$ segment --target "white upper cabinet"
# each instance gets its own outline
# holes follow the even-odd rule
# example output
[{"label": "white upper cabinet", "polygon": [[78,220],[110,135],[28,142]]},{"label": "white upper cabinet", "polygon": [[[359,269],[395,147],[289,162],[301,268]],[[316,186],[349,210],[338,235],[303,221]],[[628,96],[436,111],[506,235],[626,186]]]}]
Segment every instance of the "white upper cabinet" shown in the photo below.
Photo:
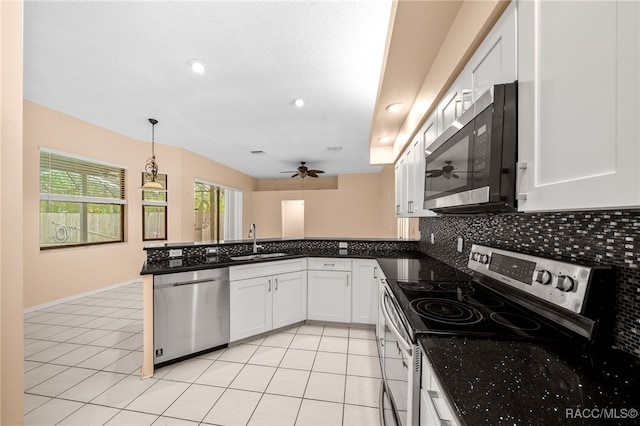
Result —
[{"label": "white upper cabinet", "polygon": [[422,194],[421,175],[424,171],[422,158],[423,154],[421,135],[417,135],[412,142],[406,154],[407,171],[406,173],[407,179],[406,183],[407,201],[407,212],[408,216],[418,216],[422,208]]},{"label": "white upper cabinet", "polygon": [[407,167],[405,155],[404,155],[396,162],[395,169],[395,202],[396,216],[401,217],[407,216],[407,193],[406,188],[407,176]]},{"label": "white upper cabinet", "polygon": [[523,1],[518,3],[519,99],[519,162],[527,167],[519,172],[519,211],[533,211],[597,209],[640,206],[640,107],[640,2],[631,1],[570,2]]},{"label": "white upper cabinet", "polygon": [[481,95],[492,88],[494,84],[509,83],[517,80],[517,70],[516,7],[515,2],[510,4],[440,102],[432,115],[427,119],[414,139],[400,157],[396,165],[396,215],[400,217],[420,217],[436,215],[433,211],[423,209],[424,194],[425,150],[476,102]]},{"label": "white upper cabinet", "polygon": [[[512,2],[507,8],[469,61],[463,74],[468,73],[464,86],[464,93],[466,97],[463,102],[466,110],[474,103],[487,91],[493,88],[494,84],[510,83],[518,79],[517,62],[517,29],[516,2]],[[475,111],[476,115],[482,111]]]},{"label": "white upper cabinet", "polygon": [[462,115],[463,109],[463,102],[464,78],[466,73],[463,71],[456,81],[454,82],[445,96],[438,106],[436,112],[437,116],[438,130],[440,134],[448,128]]}]

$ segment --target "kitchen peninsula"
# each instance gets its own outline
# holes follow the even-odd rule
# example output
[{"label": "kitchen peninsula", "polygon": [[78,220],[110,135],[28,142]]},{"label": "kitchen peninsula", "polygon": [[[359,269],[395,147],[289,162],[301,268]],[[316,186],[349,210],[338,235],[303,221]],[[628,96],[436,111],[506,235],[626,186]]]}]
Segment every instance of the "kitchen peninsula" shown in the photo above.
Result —
[{"label": "kitchen peninsula", "polygon": [[[361,259],[412,257],[420,256],[417,250],[418,241],[405,239],[353,238],[305,238],[301,239],[262,239],[258,241],[262,247],[259,253],[282,253],[287,255],[277,257],[242,260],[232,260],[233,257],[252,253],[252,240],[246,240],[222,242],[207,242],[173,243],[145,246],[147,257],[141,272],[143,276],[144,328],[143,363],[141,374],[143,379],[154,375],[154,276],[185,272],[206,270],[254,264],[263,264],[292,259],[322,258]],[[372,300],[377,301],[377,288],[368,288],[367,291],[374,296]]]}]

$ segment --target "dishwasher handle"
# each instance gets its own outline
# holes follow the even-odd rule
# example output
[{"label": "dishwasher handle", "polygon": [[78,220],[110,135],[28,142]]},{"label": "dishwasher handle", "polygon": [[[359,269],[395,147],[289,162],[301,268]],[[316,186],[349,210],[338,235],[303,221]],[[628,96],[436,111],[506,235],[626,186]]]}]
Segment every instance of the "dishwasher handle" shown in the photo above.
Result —
[{"label": "dishwasher handle", "polygon": [[205,278],[203,279],[199,279],[179,282],[156,285],[155,284],[154,289],[159,289],[166,288],[183,286],[188,285],[193,285],[203,283],[208,283],[218,281],[215,279],[209,278]]}]

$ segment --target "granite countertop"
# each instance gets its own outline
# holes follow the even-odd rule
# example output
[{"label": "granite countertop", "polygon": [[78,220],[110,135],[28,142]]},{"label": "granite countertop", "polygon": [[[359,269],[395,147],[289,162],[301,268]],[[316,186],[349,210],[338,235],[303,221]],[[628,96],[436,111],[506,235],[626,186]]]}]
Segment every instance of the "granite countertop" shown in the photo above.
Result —
[{"label": "granite countertop", "polygon": [[169,259],[152,262],[145,261],[142,268],[141,275],[152,274],[156,275],[205,269],[209,269],[255,263],[267,262],[305,257],[325,257],[348,258],[363,258],[367,259],[382,258],[412,258],[416,259],[426,256],[418,251],[395,251],[373,250],[329,249],[305,249],[293,251],[286,256],[263,259],[237,261],[231,260],[228,255],[203,256]]},{"label": "granite countertop", "polygon": [[[433,367],[445,393],[456,409],[458,417],[468,425],[551,425],[638,424],[638,411],[640,407],[640,360],[628,354],[614,350],[596,352],[587,347],[564,342],[548,343],[430,336],[420,338],[419,343]],[[608,415],[614,418],[601,418]]]},{"label": "granite countertop", "polygon": [[[280,242],[316,241],[355,242],[416,242],[419,240],[400,238],[375,238],[361,237],[357,238],[329,237],[305,237],[303,238],[257,238],[257,243]],[[239,240],[215,241],[182,242],[149,244],[144,246],[143,249],[178,248],[184,248],[204,246],[220,246],[238,244],[249,244],[253,243],[253,239],[243,239]]]}]

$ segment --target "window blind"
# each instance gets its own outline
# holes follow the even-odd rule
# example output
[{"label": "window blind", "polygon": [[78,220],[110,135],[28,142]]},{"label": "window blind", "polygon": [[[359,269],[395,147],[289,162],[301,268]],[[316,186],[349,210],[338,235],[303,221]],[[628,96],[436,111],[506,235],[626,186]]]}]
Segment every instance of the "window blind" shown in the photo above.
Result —
[{"label": "window blind", "polygon": [[42,200],[61,201],[81,201],[95,203],[126,204],[125,195],[125,169],[117,166],[85,160],[52,152],[40,150],[40,192]]}]

